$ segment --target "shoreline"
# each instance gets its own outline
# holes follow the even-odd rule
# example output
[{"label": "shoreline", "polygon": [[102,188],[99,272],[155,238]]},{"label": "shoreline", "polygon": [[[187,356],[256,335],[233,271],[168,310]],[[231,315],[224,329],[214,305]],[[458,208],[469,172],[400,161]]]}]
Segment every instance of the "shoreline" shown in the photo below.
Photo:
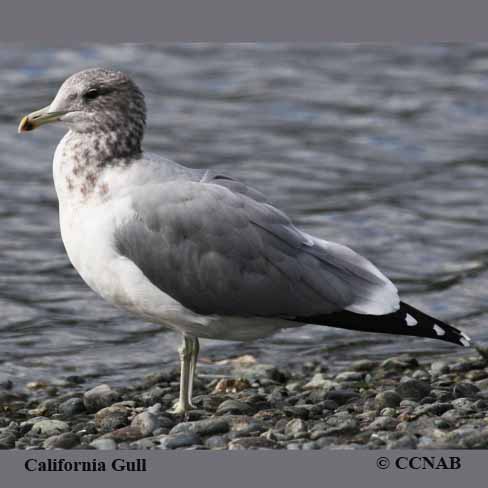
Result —
[{"label": "shoreline", "polygon": [[6,379],[0,383],[0,449],[209,449],[213,450],[264,449],[310,450],[317,449],[382,449],[453,448],[488,449],[488,361],[472,353],[456,359],[439,357],[431,361],[409,355],[394,356],[382,361],[365,359],[353,361],[345,369],[323,361],[306,361],[303,366],[277,367],[257,362],[250,354],[217,362],[225,374],[201,374],[196,381],[194,399],[195,408],[185,417],[168,413],[178,395],[179,370],[173,368],[150,375],[125,387],[116,388],[103,384],[87,389],[85,378],[78,376],[67,377],[64,385],[54,385],[41,381],[19,386]]}]

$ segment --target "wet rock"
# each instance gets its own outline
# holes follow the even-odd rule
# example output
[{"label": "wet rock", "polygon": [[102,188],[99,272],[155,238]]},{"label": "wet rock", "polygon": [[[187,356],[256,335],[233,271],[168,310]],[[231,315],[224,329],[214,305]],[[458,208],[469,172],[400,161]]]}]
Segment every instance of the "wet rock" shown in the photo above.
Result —
[{"label": "wet rock", "polygon": [[401,399],[400,395],[396,391],[392,390],[387,390],[377,394],[375,397],[375,401],[376,407],[380,409],[388,407],[394,408],[400,405]]},{"label": "wet rock", "polygon": [[160,425],[158,418],[153,414],[147,411],[139,414],[135,416],[131,423],[131,426],[139,429],[142,435],[143,436],[147,436],[154,432]]},{"label": "wet rock", "polygon": [[67,432],[62,434],[52,436],[47,438],[43,443],[43,447],[47,449],[69,449],[74,447],[79,444],[79,436],[71,432]]},{"label": "wet rock", "polygon": [[56,420],[51,420],[41,420],[33,424],[31,431],[32,433],[48,437],[66,432],[70,429],[68,423],[62,421]]},{"label": "wet rock", "polygon": [[122,442],[138,440],[143,437],[143,435],[139,428],[133,427],[129,425],[125,427],[120,428],[106,434],[102,437],[104,438],[112,439],[117,442]]},{"label": "wet rock", "polygon": [[167,435],[160,437],[160,449],[174,449],[199,445],[202,443],[200,435],[194,432],[181,432]]},{"label": "wet rock", "polygon": [[106,438],[100,438],[93,440],[89,445],[94,448],[100,450],[114,450],[118,447],[117,446],[116,442],[112,439]]},{"label": "wet rock", "polygon": [[189,433],[194,433],[199,435],[206,436],[225,433],[229,431],[229,425],[228,421],[221,417],[221,418],[201,420],[199,421],[185,422],[178,424],[171,429],[170,434]]},{"label": "wet rock", "polygon": [[111,406],[103,408],[96,413],[95,418],[95,424],[97,428],[101,432],[110,432],[114,430],[127,425],[128,423],[128,418],[130,413],[130,409],[125,406],[121,405],[111,405]]},{"label": "wet rock", "polygon": [[58,407],[58,412],[65,417],[72,417],[81,413],[85,412],[85,407],[82,398],[71,398],[61,403]]},{"label": "wet rock", "polygon": [[401,382],[396,388],[396,393],[403,399],[407,399],[419,401],[430,393],[430,386],[427,382],[411,379]]},{"label": "wet rock", "polygon": [[83,402],[86,409],[90,412],[96,412],[101,409],[109,406],[116,402],[120,397],[118,392],[112,389],[109,385],[105,384],[101,384],[88,391],[84,393],[83,398]]}]

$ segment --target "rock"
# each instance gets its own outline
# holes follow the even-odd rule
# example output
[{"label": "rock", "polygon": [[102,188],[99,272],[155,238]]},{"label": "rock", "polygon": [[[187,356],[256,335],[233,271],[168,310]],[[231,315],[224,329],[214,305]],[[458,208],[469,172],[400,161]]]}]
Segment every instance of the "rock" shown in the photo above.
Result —
[{"label": "rock", "polygon": [[400,406],[401,398],[396,391],[392,390],[386,390],[379,393],[375,396],[375,401],[376,407],[380,409],[388,407],[394,408]]},{"label": "rock", "polygon": [[488,378],[487,378],[480,380],[475,383],[478,388],[480,391],[484,391],[488,390]]},{"label": "rock", "polygon": [[162,388],[156,385],[150,389],[141,394],[141,401],[146,405],[152,405],[157,402],[160,402],[164,395],[168,392],[168,388]]},{"label": "rock", "polygon": [[294,419],[289,421],[286,425],[285,429],[285,433],[289,435],[295,434],[302,433],[306,431],[306,426],[305,422],[301,419]]},{"label": "rock", "polygon": [[353,371],[344,371],[346,372],[339,373],[335,378],[336,381],[341,382],[352,382],[363,381],[365,376],[365,374],[361,372]]},{"label": "rock", "polygon": [[355,399],[359,398],[359,395],[355,392],[351,390],[341,389],[333,390],[327,392],[325,399],[333,401],[339,405],[343,405]]},{"label": "rock", "polygon": [[241,438],[237,438],[231,441],[228,446],[228,450],[236,450],[247,449],[245,450],[254,449],[272,449],[276,447],[276,443],[272,440],[261,437],[245,437]]},{"label": "rock", "polygon": [[453,389],[453,394],[455,398],[468,398],[475,397],[480,390],[475,384],[468,382],[463,382],[455,385]]},{"label": "rock", "polygon": [[156,430],[160,425],[158,418],[153,414],[147,411],[139,414],[135,416],[131,423],[131,426],[139,429],[143,437],[144,436],[148,436]]},{"label": "rock", "polygon": [[207,436],[229,432],[229,425],[228,421],[221,417],[222,418],[199,420],[201,421],[183,422],[178,424],[171,429],[170,434],[189,433],[194,433],[203,436]]},{"label": "rock", "polygon": [[58,407],[58,412],[66,417],[72,417],[78,414],[85,412],[85,407],[82,399],[78,398],[71,398],[61,403]]},{"label": "rock", "polygon": [[49,437],[63,433],[69,431],[70,428],[68,423],[62,421],[56,420],[51,420],[41,420],[33,424],[31,431],[36,434]]},{"label": "rock", "polygon": [[430,368],[430,371],[433,376],[439,376],[443,374],[449,373],[450,369],[448,363],[443,361],[435,361],[431,364]]},{"label": "rock", "polygon": [[61,434],[52,436],[47,438],[43,443],[43,447],[46,449],[71,449],[79,444],[79,438],[76,434],[69,432]]},{"label": "rock", "polygon": [[379,431],[385,430],[386,431],[390,431],[395,429],[399,421],[391,417],[383,416],[385,417],[379,417],[374,420],[367,428],[368,430]]},{"label": "rock", "polygon": [[391,440],[386,443],[386,449],[417,449],[417,439],[415,436],[406,434],[400,437],[401,438]]},{"label": "rock", "polygon": [[330,380],[325,377],[323,373],[316,373],[309,382],[305,384],[303,388],[306,389],[321,388],[325,390],[329,390],[339,386],[337,382]]},{"label": "rock", "polygon": [[214,389],[214,393],[234,393],[242,391],[251,388],[251,384],[247,379],[243,378],[239,378],[235,379],[231,378],[223,378],[218,381]]},{"label": "rock", "polygon": [[193,432],[180,432],[182,433],[171,434],[160,437],[160,449],[175,449],[184,447],[188,447],[201,444],[201,437],[197,433]]},{"label": "rock", "polygon": [[104,434],[103,438],[113,439],[114,441],[119,442],[131,441],[138,440],[143,437],[143,436],[139,428],[133,427],[129,425],[125,427],[120,428],[106,434]]},{"label": "rock", "polygon": [[249,415],[254,414],[255,410],[252,406],[245,402],[239,401],[240,400],[229,399],[221,403],[217,409],[217,414],[245,414]]},{"label": "rock", "polygon": [[109,385],[105,384],[101,384],[84,393],[83,398],[83,402],[86,409],[90,412],[96,412],[101,409],[109,406],[116,402],[120,398],[119,393],[112,389]]},{"label": "rock", "polygon": [[100,409],[95,416],[95,422],[97,429],[101,432],[107,433],[124,426],[128,425],[128,418],[130,413],[130,409],[122,405],[113,405]]},{"label": "rock", "polygon": [[217,435],[216,436],[212,436],[208,438],[205,442],[205,445],[210,449],[223,449],[227,447],[228,441],[223,436]]},{"label": "rock", "polygon": [[452,407],[453,407],[457,410],[463,411],[463,412],[475,410],[474,407],[473,402],[467,398],[457,398],[451,402]]},{"label": "rock", "polygon": [[430,385],[425,382],[412,379],[400,383],[396,388],[396,393],[403,399],[407,399],[419,401],[430,393]]},{"label": "rock", "polygon": [[100,450],[114,450],[118,447],[117,446],[116,442],[112,439],[106,438],[98,438],[91,442],[89,445],[94,448]]},{"label": "rock", "polygon": [[366,372],[370,372],[375,368],[377,367],[379,363],[378,362],[373,360],[363,359],[364,360],[360,360],[354,361],[351,365],[351,369],[354,371]]},{"label": "rock", "polygon": [[418,362],[415,358],[404,355],[395,357],[389,358],[385,360],[381,363],[380,367],[386,370],[399,370],[418,367]]},{"label": "rock", "polygon": [[2,432],[0,435],[0,449],[10,449],[14,448],[16,444],[17,436],[14,432]]}]

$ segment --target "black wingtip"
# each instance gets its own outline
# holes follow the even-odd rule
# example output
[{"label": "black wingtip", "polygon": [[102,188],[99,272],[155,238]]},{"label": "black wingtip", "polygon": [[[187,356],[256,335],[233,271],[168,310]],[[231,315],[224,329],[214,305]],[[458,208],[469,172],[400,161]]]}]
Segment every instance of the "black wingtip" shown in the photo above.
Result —
[{"label": "black wingtip", "polygon": [[425,337],[449,342],[466,348],[475,347],[472,341],[465,333],[450,325],[440,320],[430,316],[402,301],[398,310],[393,313],[379,316],[375,315],[360,314],[344,311],[312,317],[294,318],[295,321],[303,322],[368,332]]}]

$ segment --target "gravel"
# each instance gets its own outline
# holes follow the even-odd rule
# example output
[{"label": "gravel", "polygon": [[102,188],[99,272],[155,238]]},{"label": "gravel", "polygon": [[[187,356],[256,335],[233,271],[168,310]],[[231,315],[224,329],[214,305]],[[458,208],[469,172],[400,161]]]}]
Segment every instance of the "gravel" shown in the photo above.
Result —
[{"label": "gravel", "polygon": [[173,414],[168,411],[177,399],[179,374],[175,369],[148,376],[137,383],[114,388],[106,384],[90,385],[89,378],[76,377],[77,381],[55,381],[56,389],[46,379],[27,385],[4,381],[0,388],[4,410],[0,423],[0,449],[208,449],[215,450],[280,449],[296,450],[343,449],[488,448],[488,363],[469,356],[451,360],[437,359],[431,362],[403,355],[379,361],[365,359],[343,364],[306,363],[285,369],[250,362],[251,372],[243,375],[244,366],[234,367],[232,361],[223,378],[201,376],[197,381],[194,402],[197,407],[186,416]]}]

